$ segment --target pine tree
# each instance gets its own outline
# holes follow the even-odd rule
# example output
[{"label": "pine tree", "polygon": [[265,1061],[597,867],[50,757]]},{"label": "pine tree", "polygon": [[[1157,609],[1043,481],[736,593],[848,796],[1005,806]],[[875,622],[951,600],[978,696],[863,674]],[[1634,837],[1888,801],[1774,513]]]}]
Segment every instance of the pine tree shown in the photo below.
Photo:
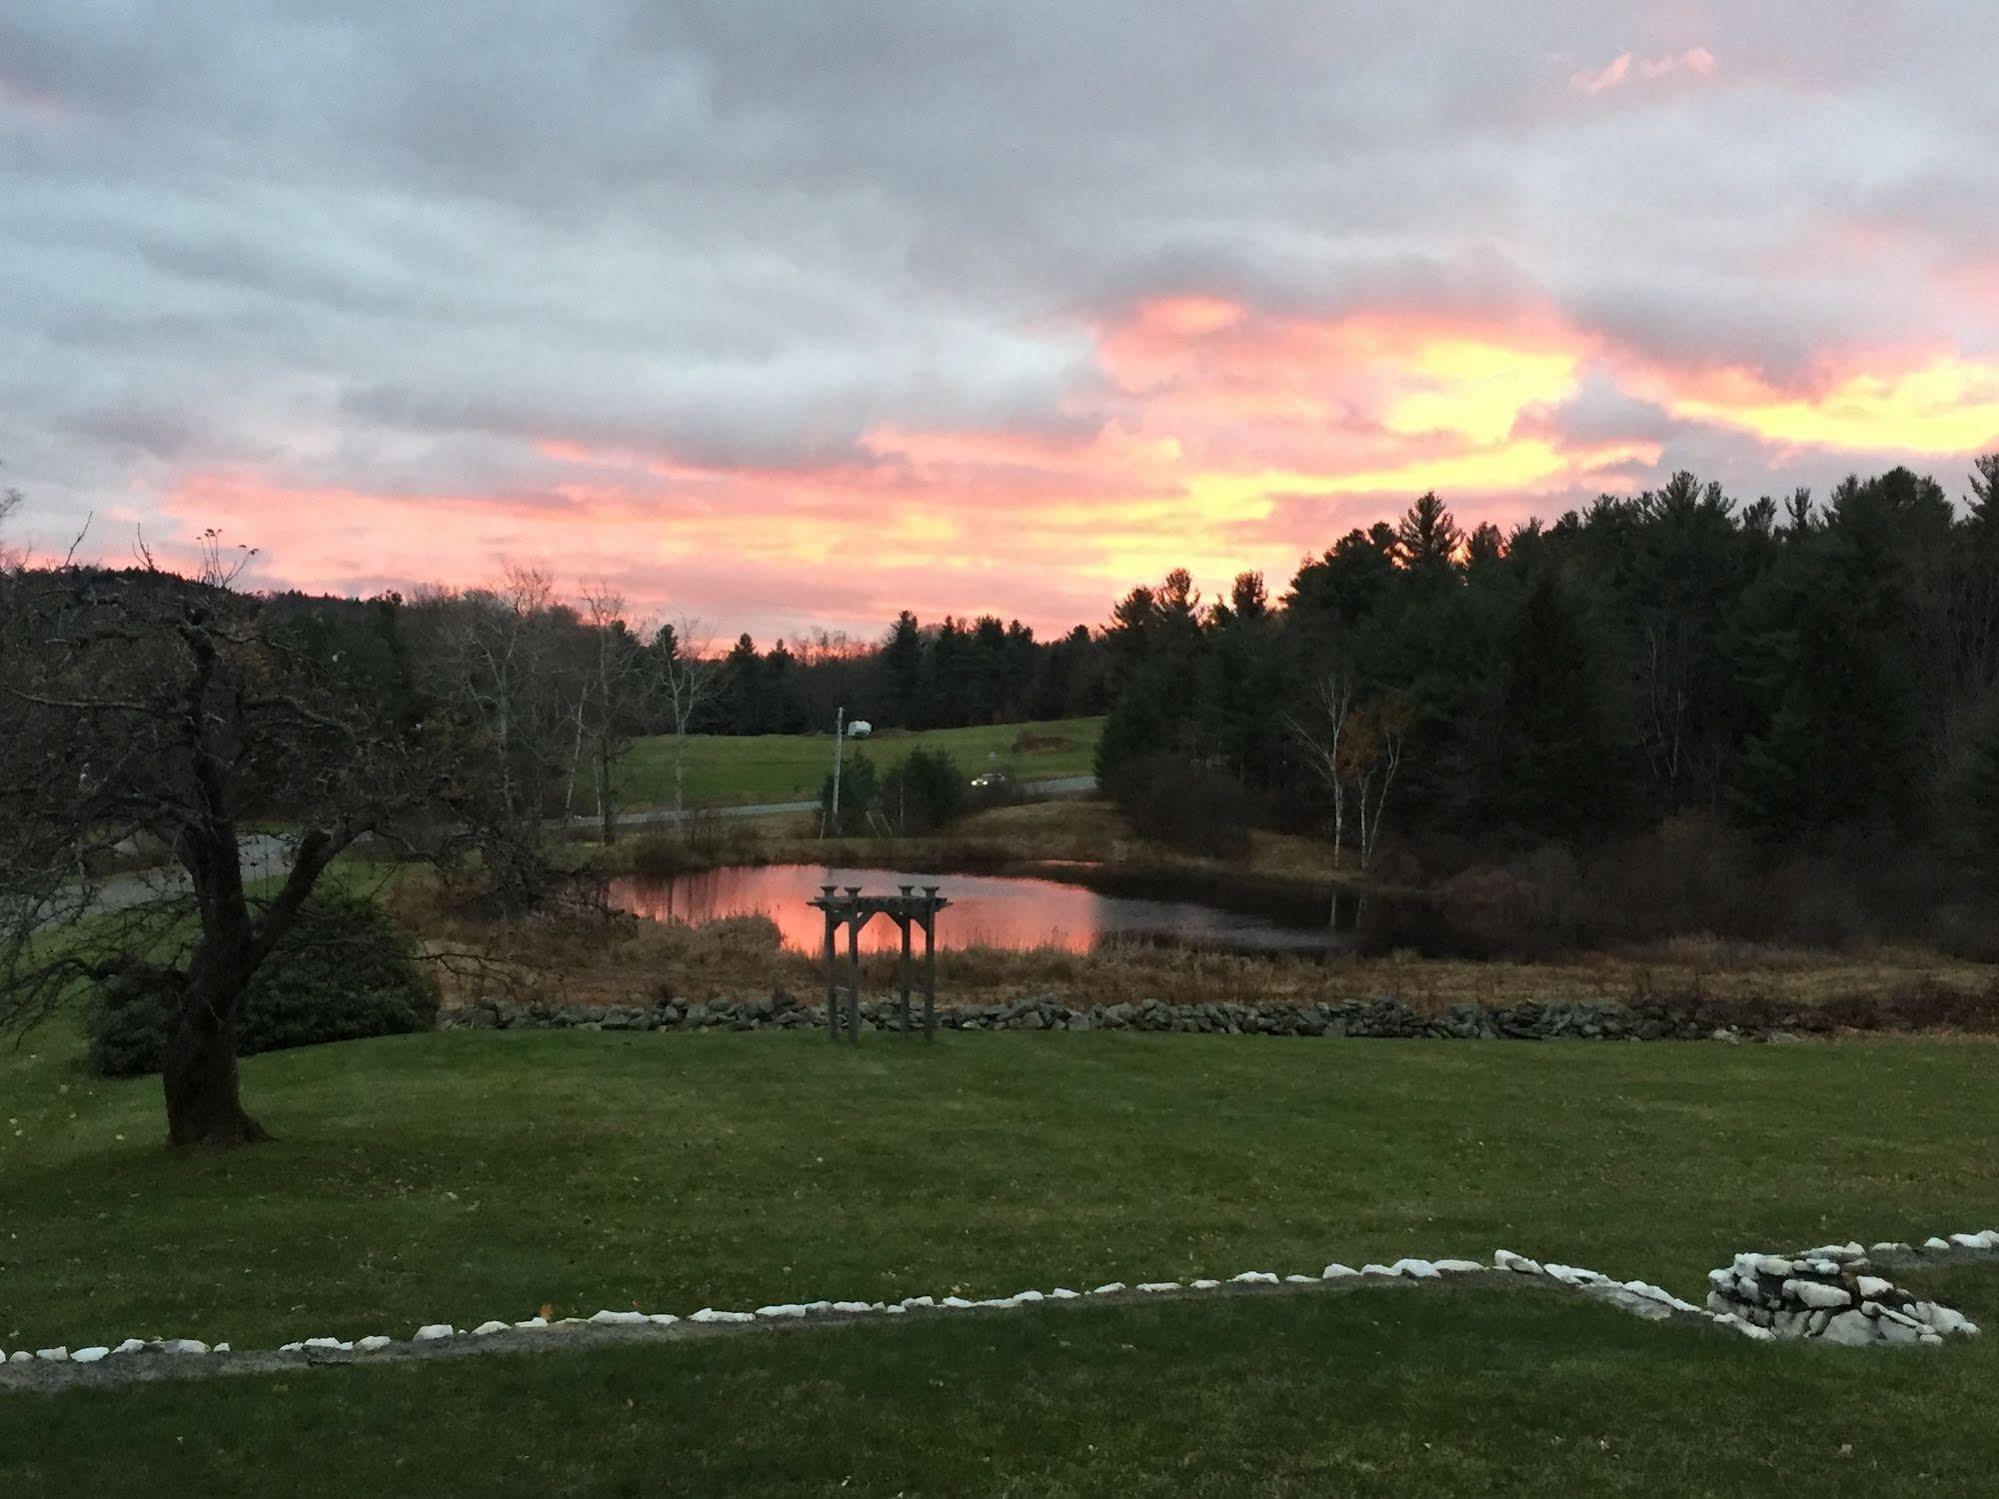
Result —
[{"label": "pine tree", "polygon": [[1999,892],[1999,693],[1995,693],[1982,716],[1970,748],[1969,760],[1963,776],[1960,796],[1962,837],[1971,863],[1995,892]]},{"label": "pine tree", "polygon": [[885,716],[888,722],[903,727],[927,727],[922,714],[924,648],[919,622],[911,611],[900,612],[881,651]]},{"label": "pine tree", "polygon": [[1470,533],[1466,546],[1466,559],[1468,570],[1475,570],[1495,565],[1503,561],[1506,553],[1505,539],[1497,526],[1491,522],[1483,522]]},{"label": "pine tree", "polygon": [[1610,725],[1591,642],[1573,605],[1552,577],[1544,574],[1528,590],[1513,631],[1502,707],[1495,802],[1512,822],[1529,831],[1564,837],[1598,829],[1615,815],[1623,786],[1623,760]]},{"label": "pine tree", "polygon": [[749,634],[743,633],[724,659],[719,697],[721,717],[733,734],[753,734],[762,732],[763,701],[762,658]]},{"label": "pine tree", "polygon": [[1403,567],[1417,573],[1449,571],[1457,566],[1458,553],[1464,541],[1464,534],[1447,507],[1432,490],[1420,497],[1408,510],[1396,529],[1396,557]]},{"label": "pine tree", "polygon": [[1981,550],[1990,553],[1999,553],[1999,452],[1978,457],[1971,479],[1970,521]]}]

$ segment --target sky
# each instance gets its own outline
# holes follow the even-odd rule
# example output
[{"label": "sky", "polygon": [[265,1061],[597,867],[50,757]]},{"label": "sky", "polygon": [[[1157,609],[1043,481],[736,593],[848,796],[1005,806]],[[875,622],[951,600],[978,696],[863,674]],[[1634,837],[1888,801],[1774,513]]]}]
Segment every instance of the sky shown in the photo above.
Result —
[{"label": "sky", "polygon": [[88,517],[86,555],[188,557],[202,529],[259,549],[249,582],[348,592],[490,581],[508,561],[547,567],[564,593],[609,584],[638,612],[699,617],[724,633],[877,632],[898,611],[1016,616],[1044,631],[1103,621],[1118,594],[1184,564],[1211,596],[1254,567],[1280,592],[1302,558],[1435,488],[1465,523],[1544,517],[1690,469],[1746,499],[1908,462],[1961,496],[1972,455],[1999,447],[1999,12],[1991,0],[1222,4],[583,0],[409,5],[407,0],[5,0],[0,33],[0,482],[26,494],[11,538],[61,553]]}]

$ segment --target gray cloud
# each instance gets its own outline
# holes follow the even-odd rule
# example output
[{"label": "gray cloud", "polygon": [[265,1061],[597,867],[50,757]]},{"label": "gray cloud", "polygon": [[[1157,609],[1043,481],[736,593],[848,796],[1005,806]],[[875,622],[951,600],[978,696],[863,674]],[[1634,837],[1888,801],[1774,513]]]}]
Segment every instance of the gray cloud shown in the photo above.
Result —
[{"label": "gray cloud", "polygon": [[[1201,290],[1295,313],[1385,307],[1468,317],[1543,311],[1644,358],[1797,377],[1830,347],[1916,341],[1990,353],[1995,306],[1968,307],[1939,274],[1990,252],[1999,140],[1985,75],[1999,16],[1980,3],[1600,6],[1565,3],[1160,7],[1061,0],[868,6],[572,0],[567,5],[20,0],[0,22],[0,225],[0,456],[55,531],[91,507],[136,506],[198,469],[262,464],[298,483],[401,491],[529,493],[550,480],[540,438],[779,468],[850,456],[872,427],[1086,431],[1103,410],[1090,324],[1147,296]],[[1665,468],[1704,458],[1750,477],[1769,456],[1752,442],[1607,401],[1594,388],[1548,421],[1666,443]],[[1587,97],[1568,81],[1619,56],[1670,57],[1695,46],[1717,58],[1713,77],[1637,77]]]}]

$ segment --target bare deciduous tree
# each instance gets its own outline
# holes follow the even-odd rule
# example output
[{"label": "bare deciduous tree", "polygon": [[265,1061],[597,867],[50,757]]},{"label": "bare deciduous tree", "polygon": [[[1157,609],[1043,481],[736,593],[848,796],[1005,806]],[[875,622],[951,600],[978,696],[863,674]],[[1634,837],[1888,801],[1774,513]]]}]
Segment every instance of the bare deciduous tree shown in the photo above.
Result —
[{"label": "bare deciduous tree", "polygon": [[674,810],[679,817],[685,814],[684,779],[685,742],[691,727],[714,698],[720,682],[720,664],[711,654],[710,643],[698,620],[683,617],[671,625],[661,627],[654,640],[658,694],[668,713],[674,738]]},{"label": "bare deciduous tree", "polygon": [[580,733],[586,730],[593,752],[593,779],[601,842],[609,846],[615,835],[613,771],[639,728],[642,704],[649,688],[641,643],[626,623],[624,598],[606,585],[596,585],[583,591],[584,624],[588,632],[588,656],[583,690],[577,695],[577,719]]},{"label": "bare deciduous tree", "polygon": [[561,778],[575,762],[574,688],[560,658],[561,631],[549,573],[510,562],[498,589],[424,595],[416,605],[422,642],[419,654],[429,691],[452,709],[464,732],[465,774],[458,785],[456,812],[485,859],[492,895],[506,909],[521,910],[537,905],[553,883],[544,848],[544,818],[559,810]]},{"label": "bare deciduous tree", "polygon": [[[306,646],[293,620],[223,585],[241,566],[208,534],[203,579],[189,580],[151,567],[119,576],[73,569],[15,574],[0,593],[0,1027],[31,1025],[92,986],[135,973],[169,998],[170,1028],[162,1070],[169,1137],[175,1145],[234,1145],[268,1138],[239,1100],[235,1031],[245,992],[334,858],[365,831],[389,829],[438,789],[424,722],[410,694],[384,694],[376,670]],[[274,893],[255,893],[243,875],[243,843],[250,820],[272,819],[294,830]],[[165,848],[179,874],[148,889],[114,886],[100,870],[143,838]]]},{"label": "bare deciduous tree", "polygon": [[[0,575],[17,571],[26,564],[25,550],[11,546],[0,538]],[[12,514],[23,502],[24,497],[18,489],[10,488],[0,492],[0,527],[4,527]]]}]

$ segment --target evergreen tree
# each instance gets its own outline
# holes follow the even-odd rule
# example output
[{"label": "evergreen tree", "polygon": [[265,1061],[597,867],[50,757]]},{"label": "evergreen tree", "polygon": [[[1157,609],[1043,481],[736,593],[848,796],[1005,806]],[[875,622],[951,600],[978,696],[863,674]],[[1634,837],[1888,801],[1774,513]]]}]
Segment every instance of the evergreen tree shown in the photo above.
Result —
[{"label": "evergreen tree", "polygon": [[1413,503],[1396,528],[1395,557],[1401,565],[1412,572],[1447,572],[1458,567],[1458,553],[1464,541],[1464,534],[1447,508],[1432,490]]},{"label": "evergreen tree", "polygon": [[1990,890],[1999,894],[1999,692],[1995,692],[1984,710],[1970,748],[1969,760],[1960,786],[1961,827],[1965,853]]},{"label": "evergreen tree", "polygon": [[880,785],[877,770],[872,760],[862,750],[850,749],[845,751],[838,786],[838,812],[834,814],[835,777],[830,771],[822,783],[820,802],[823,826],[834,836],[857,836],[865,834],[870,827],[869,816],[880,808]]},{"label": "evergreen tree", "polygon": [[1497,526],[1489,521],[1476,526],[1468,537],[1466,545],[1467,571],[1493,568],[1504,560],[1506,548],[1503,535]]},{"label": "evergreen tree", "polygon": [[879,809],[897,836],[915,836],[935,832],[955,821],[966,809],[969,793],[967,779],[947,752],[916,748],[882,778],[878,798]]},{"label": "evergreen tree", "polygon": [[923,699],[923,667],[924,645],[918,619],[912,612],[905,610],[899,614],[881,650],[883,717],[890,723],[901,727],[918,728],[929,726],[928,706]]},{"label": "evergreen tree", "polygon": [[971,635],[969,656],[971,675],[967,684],[969,722],[983,724],[1001,721],[1008,671],[1008,653],[1005,627],[997,616],[983,615],[975,621]]},{"label": "evergreen tree", "polygon": [[1983,528],[1999,527],[1999,452],[1976,458],[1971,481],[1972,497],[1970,508],[1972,518]]},{"label": "evergreen tree", "polygon": [[807,722],[797,659],[783,641],[778,640],[764,659],[762,667],[758,727],[754,732],[784,734],[800,733],[814,726]]},{"label": "evergreen tree", "polygon": [[1553,578],[1543,575],[1528,589],[1512,636],[1501,717],[1495,806],[1507,820],[1529,832],[1558,836],[1603,830],[1616,812],[1622,786],[1622,756],[1605,710],[1605,694],[1596,669],[1591,642],[1576,609]]},{"label": "evergreen tree", "polygon": [[760,733],[764,709],[762,658],[749,634],[743,633],[723,661],[717,710],[729,733],[741,735]]},{"label": "evergreen tree", "polygon": [[1786,500],[1785,509],[1788,524],[1785,529],[1786,538],[1795,543],[1805,540],[1815,528],[1816,524],[1813,508],[1813,496],[1809,487],[1797,487]]}]

